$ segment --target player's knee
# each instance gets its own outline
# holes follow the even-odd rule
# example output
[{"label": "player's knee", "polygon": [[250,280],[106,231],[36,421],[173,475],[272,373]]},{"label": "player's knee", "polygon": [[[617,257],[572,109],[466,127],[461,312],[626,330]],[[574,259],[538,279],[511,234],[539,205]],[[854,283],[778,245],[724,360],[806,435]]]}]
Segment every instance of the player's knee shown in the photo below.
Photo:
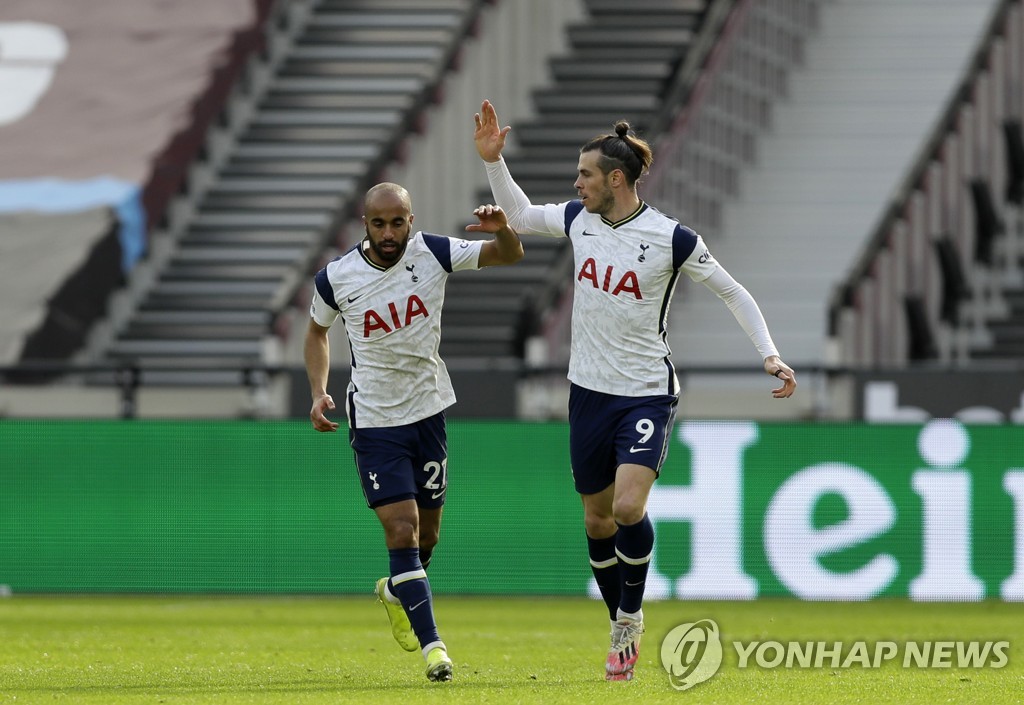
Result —
[{"label": "player's knee", "polygon": [[632,497],[625,496],[614,499],[613,508],[613,514],[615,523],[622,525],[632,525],[642,520],[646,510],[643,503],[635,501]]},{"label": "player's knee", "polygon": [[584,518],[585,529],[588,536],[592,538],[604,538],[612,535],[615,531],[615,523],[613,517],[607,514],[596,514],[587,512]]},{"label": "player's knee", "polygon": [[387,546],[392,549],[399,548],[413,548],[418,546],[418,530],[414,523],[402,520],[396,520],[389,523],[385,528]]},{"label": "player's knee", "polygon": [[419,538],[419,546],[421,550],[432,551],[436,546],[439,540],[439,532],[436,530],[424,530],[422,528]]}]

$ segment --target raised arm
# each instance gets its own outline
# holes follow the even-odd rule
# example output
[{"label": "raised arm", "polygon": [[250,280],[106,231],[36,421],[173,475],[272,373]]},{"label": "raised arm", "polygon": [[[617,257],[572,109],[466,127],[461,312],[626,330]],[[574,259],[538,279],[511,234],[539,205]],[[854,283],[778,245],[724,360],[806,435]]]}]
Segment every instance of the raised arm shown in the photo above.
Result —
[{"label": "raised arm", "polygon": [[475,128],[474,140],[481,158],[485,163],[488,180],[497,205],[505,212],[509,224],[519,233],[554,236],[561,236],[565,233],[550,231],[547,225],[543,207],[533,205],[528,197],[513,179],[501,155],[505,145],[505,139],[512,127],[499,127],[498,117],[492,104],[485,100],[482,104],[480,112],[474,115]]},{"label": "raised arm", "polygon": [[797,385],[795,371],[782,361],[772,340],[763,316],[756,302],[746,289],[741,285],[719,264],[713,273],[702,282],[726,304],[763,358],[763,365],[767,374],[774,376],[782,382],[782,386],[773,390],[773,397],[778,398],[788,398],[794,393]]}]

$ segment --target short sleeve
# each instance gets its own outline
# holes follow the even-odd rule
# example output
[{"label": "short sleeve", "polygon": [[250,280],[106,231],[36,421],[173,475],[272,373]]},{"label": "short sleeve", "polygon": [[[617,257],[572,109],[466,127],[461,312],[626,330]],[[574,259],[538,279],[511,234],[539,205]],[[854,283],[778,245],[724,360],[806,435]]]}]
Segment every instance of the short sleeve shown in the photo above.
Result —
[{"label": "short sleeve", "polygon": [[479,269],[479,258],[481,249],[484,241],[472,240],[474,241],[453,237],[448,237],[449,242],[451,265],[451,271]]},{"label": "short sleeve", "polygon": [[712,257],[701,236],[694,233],[695,240],[693,248],[689,255],[684,261],[682,265],[682,269],[694,282],[701,282],[708,278],[718,267],[716,260]]},{"label": "short sleeve", "polygon": [[321,326],[326,328],[331,326],[339,315],[339,309],[334,299],[333,288],[330,284],[325,267],[314,276],[314,290],[310,307],[310,315],[314,322]]}]

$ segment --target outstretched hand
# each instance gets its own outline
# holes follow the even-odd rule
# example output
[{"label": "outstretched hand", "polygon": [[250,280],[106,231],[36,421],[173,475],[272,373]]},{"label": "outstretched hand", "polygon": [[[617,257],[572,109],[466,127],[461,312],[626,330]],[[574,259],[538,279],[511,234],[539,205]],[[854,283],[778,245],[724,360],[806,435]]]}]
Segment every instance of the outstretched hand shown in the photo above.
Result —
[{"label": "outstretched hand", "polygon": [[506,215],[502,209],[495,205],[481,205],[474,210],[473,214],[478,217],[480,223],[467,225],[465,229],[468,231],[491,233],[497,233],[498,231],[508,227],[508,223]]},{"label": "outstretched hand", "polygon": [[512,130],[510,126],[499,128],[498,118],[493,105],[488,100],[484,100],[480,112],[474,115],[475,128],[474,139],[480,157],[486,162],[496,162],[500,157],[505,144],[506,135]]},{"label": "outstretched hand", "polygon": [[794,393],[797,385],[795,373],[793,369],[787,365],[776,355],[772,355],[765,359],[764,364],[764,368],[767,374],[774,376],[782,382],[782,386],[775,389],[771,392],[774,398],[788,398]]}]

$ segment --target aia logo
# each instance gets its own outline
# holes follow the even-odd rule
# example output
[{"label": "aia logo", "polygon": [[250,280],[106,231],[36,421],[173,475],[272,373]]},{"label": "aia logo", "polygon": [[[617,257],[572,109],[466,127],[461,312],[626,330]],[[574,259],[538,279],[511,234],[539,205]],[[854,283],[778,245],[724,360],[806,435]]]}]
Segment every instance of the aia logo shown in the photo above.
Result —
[{"label": "aia logo", "polygon": [[409,325],[417,317],[429,318],[429,313],[425,305],[418,296],[413,295],[408,298],[404,308],[404,315],[400,312],[398,304],[391,302],[387,304],[387,312],[383,315],[372,309],[367,310],[364,314],[364,338],[369,338],[372,333],[379,330],[387,334]]},{"label": "aia logo", "polygon": [[723,655],[718,626],[713,620],[704,619],[694,623],[688,623],[677,626],[670,631],[663,640],[661,648],[661,657],[663,666],[668,673],[671,686],[678,690],[686,690],[711,678],[718,670],[721,665]]},{"label": "aia logo", "polygon": [[[636,273],[630,269],[617,278],[613,266],[608,265],[601,274],[599,279],[598,266],[593,258],[589,258],[583,263],[576,280],[581,283],[585,280],[590,281],[593,287],[617,296],[624,293],[632,294],[637,301],[643,299]],[[612,286],[613,281],[618,282]]]}]

